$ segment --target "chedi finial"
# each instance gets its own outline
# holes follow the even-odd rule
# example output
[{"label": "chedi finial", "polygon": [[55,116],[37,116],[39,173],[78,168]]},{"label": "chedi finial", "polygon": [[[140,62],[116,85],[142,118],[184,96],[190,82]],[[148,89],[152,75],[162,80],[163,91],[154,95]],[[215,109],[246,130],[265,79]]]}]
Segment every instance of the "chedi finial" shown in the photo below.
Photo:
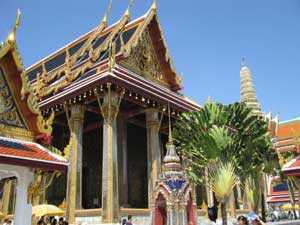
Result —
[{"label": "chedi finial", "polygon": [[246,58],[243,56],[241,59],[241,67],[245,66],[246,64]]},{"label": "chedi finial", "polygon": [[168,119],[169,127],[169,139],[167,145],[166,143],[167,152],[163,160],[164,164],[164,169],[167,170],[176,170],[174,171],[181,169],[180,159],[178,155],[177,154],[175,146],[173,142],[171,124],[171,118],[170,111],[170,107],[168,104],[168,113],[169,121]]}]

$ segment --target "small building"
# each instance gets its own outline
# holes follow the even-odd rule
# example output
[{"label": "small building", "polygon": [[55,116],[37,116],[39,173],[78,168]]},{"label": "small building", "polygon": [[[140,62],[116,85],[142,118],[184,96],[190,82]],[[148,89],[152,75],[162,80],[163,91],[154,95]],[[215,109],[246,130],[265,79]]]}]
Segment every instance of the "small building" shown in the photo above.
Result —
[{"label": "small building", "polygon": [[[291,120],[279,122],[275,130],[274,141],[275,150],[278,154],[283,173],[288,176],[300,176],[300,161],[299,157],[300,145],[300,118],[296,118]],[[287,183],[282,181],[280,177],[270,177],[268,184],[268,195],[267,202],[274,205],[279,205],[290,202],[290,197]],[[290,160],[284,159],[283,154],[289,154],[291,159]],[[296,193],[296,197],[299,195]]]},{"label": "small building", "polygon": [[[31,225],[31,203],[32,197],[35,191],[35,183],[34,176],[36,170],[67,172],[68,163],[63,157],[49,151],[46,146],[49,146],[51,140],[52,124],[53,116],[46,119],[42,116],[37,104],[37,99],[32,90],[29,82],[26,78],[24,68],[19,54],[17,48],[15,36],[19,21],[20,14],[18,12],[16,23],[4,43],[0,43],[0,180],[5,180],[4,193],[2,196],[2,208],[8,208],[7,205],[15,201],[15,207],[13,219],[15,225]],[[16,191],[14,195],[8,192],[13,189],[10,186],[12,180],[16,180]]]}]

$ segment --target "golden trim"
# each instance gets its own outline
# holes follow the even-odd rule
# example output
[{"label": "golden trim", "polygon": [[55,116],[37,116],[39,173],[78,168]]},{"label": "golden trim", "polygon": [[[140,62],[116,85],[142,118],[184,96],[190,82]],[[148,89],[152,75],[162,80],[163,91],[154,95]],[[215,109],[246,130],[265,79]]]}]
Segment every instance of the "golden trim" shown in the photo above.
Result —
[{"label": "golden trim", "polygon": [[27,129],[15,127],[14,126],[10,126],[2,124],[0,124],[0,135],[6,137],[17,139],[25,140],[28,141],[32,141],[34,140],[34,136],[32,132],[25,130]]},{"label": "golden trim", "polygon": [[[21,16],[20,10],[18,10],[16,19],[15,24],[12,30],[8,36],[4,44],[0,45],[0,59],[6,55],[8,51],[12,51],[12,55],[16,65],[18,69],[21,73],[20,75],[22,84],[21,92],[21,96],[24,100],[27,94],[27,103],[28,107],[32,113],[38,115],[36,122],[38,128],[41,133],[45,133],[50,134],[52,131],[52,123],[54,116],[51,115],[48,120],[44,120],[40,110],[39,110],[37,101],[35,93],[30,83],[27,75],[24,70],[24,66],[22,61],[21,56],[18,50],[16,40],[16,32],[20,24],[20,14]],[[10,135],[11,129],[6,132]],[[23,132],[18,132],[21,133]],[[24,135],[27,136],[29,135]]]}]

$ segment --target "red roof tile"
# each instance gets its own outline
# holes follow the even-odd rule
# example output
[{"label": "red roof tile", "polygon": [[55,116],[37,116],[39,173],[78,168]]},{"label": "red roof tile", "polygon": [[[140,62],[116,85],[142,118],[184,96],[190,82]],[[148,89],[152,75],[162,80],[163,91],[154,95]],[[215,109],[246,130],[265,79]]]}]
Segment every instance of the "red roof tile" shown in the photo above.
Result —
[{"label": "red roof tile", "polygon": [[0,137],[0,163],[4,163],[37,168],[48,169],[50,170],[55,169],[67,171],[68,162],[62,157],[58,155],[51,152],[44,147],[36,143],[24,141],[8,138]]}]

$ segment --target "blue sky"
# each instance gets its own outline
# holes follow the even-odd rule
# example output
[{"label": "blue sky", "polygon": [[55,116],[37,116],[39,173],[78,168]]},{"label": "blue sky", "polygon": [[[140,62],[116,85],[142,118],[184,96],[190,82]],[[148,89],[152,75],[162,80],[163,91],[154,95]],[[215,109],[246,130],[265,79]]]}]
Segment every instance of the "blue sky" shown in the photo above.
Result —
[{"label": "blue sky", "polygon": [[[225,103],[230,103],[239,100],[239,94],[240,82],[239,78],[240,60],[242,56],[246,56],[246,61],[253,74],[258,97],[264,111],[271,111],[279,114],[281,120],[289,119],[300,116],[300,0],[187,0],[183,1],[159,0],[158,4],[159,17],[163,28],[165,37],[177,71],[182,75],[184,87],[184,93],[201,104],[210,96],[215,100]],[[33,0],[0,0],[0,40],[4,40],[14,22],[16,9],[20,8],[22,12],[22,24],[18,32],[18,44],[26,67],[61,47],[96,26],[103,16],[108,0],[53,0],[49,1]],[[122,0],[113,0],[113,7],[110,20],[110,24],[119,19],[128,5],[128,1]],[[144,14],[151,5],[151,0],[137,0],[131,15],[133,19]]]}]

